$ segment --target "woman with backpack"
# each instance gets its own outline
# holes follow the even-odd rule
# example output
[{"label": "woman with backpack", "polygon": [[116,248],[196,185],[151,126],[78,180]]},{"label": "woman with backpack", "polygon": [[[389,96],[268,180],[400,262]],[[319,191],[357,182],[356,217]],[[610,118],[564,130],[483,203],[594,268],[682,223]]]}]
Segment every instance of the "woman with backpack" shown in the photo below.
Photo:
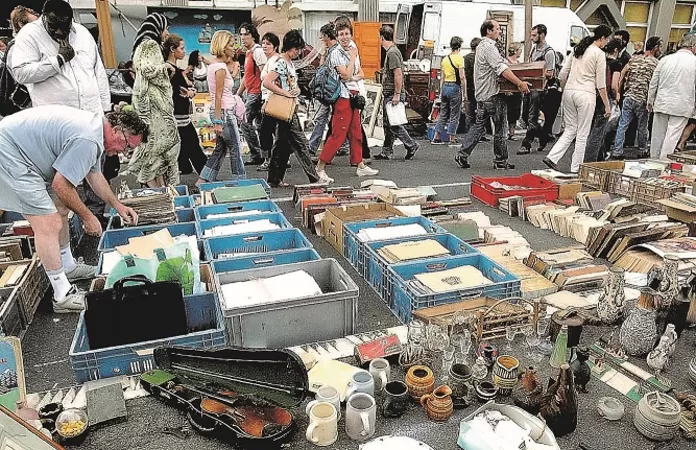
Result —
[{"label": "woman with backpack", "polygon": [[244,116],[244,104],[241,98],[234,93],[233,89],[234,81],[227,65],[236,51],[234,34],[226,30],[219,30],[214,33],[210,46],[211,53],[215,58],[208,67],[208,82],[212,104],[211,113],[211,118],[216,135],[216,145],[214,150],[200,174],[196,186],[206,182],[216,181],[225,156],[229,151],[232,174],[242,178],[246,176],[244,164],[242,157],[242,147],[238,123]]},{"label": "woman with backpack", "polygon": [[562,103],[565,130],[543,162],[547,166],[554,170],[559,170],[557,165],[569,148],[574,139],[575,146],[570,169],[571,173],[577,174],[584,159],[588,136],[590,132],[598,91],[604,106],[604,116],[609,117],[611,109],[607,92],[606,67],[606,57],[602,50],[609,41],[612,31],[607,25],[600,25],[593,30],[593,35],[585,37],[574,49],[572,56],[567,58],[560,75],[561,84],[564,89]]},{"label": "woman with backpack", "polygon": [[[278,120],[278,134],[275,147],[271,156],[268,175],[268,182],[271,187],[291,187],[283,181],[290,156],[294,152],[297,159],[311,183],[319,182],[319,177],[311,160],[308,140],[301,127],[297,113],[296,108],[289,121]],[[269,72],[261,84],[270,91],[268,101],[272,101],[270,96],[275,95],[291,98],[298,98],[300,91],[297,81],[297,73],[292,61],[299,56],[305,46],[305,42],[298,30],[292,30],[283,36],[282,52],[273,69]]]},{"label": "woman with backpack", "polygon": [[441,138],[441,134],[446,132],[449,137],[448,145],[456,145],[457,141],[455,137],[459,124],[461,113],[462,105],[466,97],[462,94],[466,92],[465,85],[464,59],[460,54],[461,46],[463,42],[462,38],[455,36],[450,41],[451,54],[441,60],[441,70],[442,76],[440,90],[440,113],[435,131],[434,137],[431,143],[435,145],[444,144]]}]

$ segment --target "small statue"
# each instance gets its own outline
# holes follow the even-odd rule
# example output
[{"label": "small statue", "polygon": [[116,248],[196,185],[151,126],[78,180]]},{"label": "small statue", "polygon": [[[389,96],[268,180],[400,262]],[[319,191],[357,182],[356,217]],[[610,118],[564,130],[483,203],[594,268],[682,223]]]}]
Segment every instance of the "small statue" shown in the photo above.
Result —
[{"label": "small statue", "polygon": [[588,363],[589,355],[589,351],[587,347],[581,346],[576,349],[577,358],[570,365],[574,375],[576,385],[581,392],[586,393],[588,392],[586,387],[591,378],[591,369]]},{"label": "small statue", "polygon": [[670,344],[670,337],[662,335],[659,344],[648,355],[646,359],[647,364],[654,372],[657,379],[662,382],[660,374],[668,364],[670,356],[669,354]]},{"label": "small statue", "polygon": [[676,350],[676,344],[678,337],[676,330],[675,324],[668,323],[666,328],[664,334],[663,332],[663,337],[668,337],[668,356],[671,358]]}]

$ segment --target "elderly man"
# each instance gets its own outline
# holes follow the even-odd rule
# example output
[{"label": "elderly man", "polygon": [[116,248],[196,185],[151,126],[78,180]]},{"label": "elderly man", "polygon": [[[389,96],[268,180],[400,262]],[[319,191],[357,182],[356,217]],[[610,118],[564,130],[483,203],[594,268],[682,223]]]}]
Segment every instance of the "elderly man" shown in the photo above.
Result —
[{"label": "elderly man", "polygon": [[492,118],[495,127],[494,144],[494,168],[500,170],[515,169],[514,165],[508,163],[508,155],[506,139],[507,124],[507,109],[505,101],[501,96],[498,77],[502,76],[515,85],[521,93],[530,93],[528,83],[521,81],[508,67],[496,46],[501,31],[499,23],[494,20],[486,20],[482,25],[480,31],[482,38],[476,50],[474,73],[475,97],[477,102],[476,121],[463,138],[461,147],[455,161],[460,168],[467,169],[471,167],[468,160],[478,142],[485,133],[485,124]]},{"label": "elderly man", "polygon": [[664,159],[675,150],[683,130],[690,118],[694,117],[696,98],[696,34],[688,33],[682,38],[677,52],[661,59],[657,65],[650,82],[647,99],[647,110],[654,113],[650,150],[651,157]]},{"label": "elderly man", "polygon": [[94,267],[76,263],[70,250],[67,217],[69,211],[75,212],[81,219],[87,234],[98,236],[102,231],[101,224],[79,198],[76,188],[83,180],[87,181],[97,195],[117,211],[127,223],[137,222],[137,213],[119,202],[100,170],[100,161],[103,153],[110,155],[127,152],[147,140],[148,127],[135,113],[111,113],[105,116],[63,106],[41,106],[19,112],[0,121],[0,209],[22,213],[33,228],[37,252],[48,275],[54,291],[53,310],[57,313],[75,312],[84,308],[84,295],[71,285],[71,281],[92,278],[96,271]]}]

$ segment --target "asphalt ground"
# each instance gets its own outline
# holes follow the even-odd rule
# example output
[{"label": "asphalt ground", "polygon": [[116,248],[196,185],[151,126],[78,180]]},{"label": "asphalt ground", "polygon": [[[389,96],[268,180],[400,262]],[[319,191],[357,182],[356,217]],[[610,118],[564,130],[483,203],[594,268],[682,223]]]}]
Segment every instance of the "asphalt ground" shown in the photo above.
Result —
[{"label": "asphalt ground", "polygon": [[[535,152],[525,156],[514,155],[520,143],[509,141],[510,162],[517,165],[517,169],[503,172],[494,170],[492,143],[480,143],[471,159],[472,169],[462,171],[453,161],[456,150],[447,146],[433,146],[421,139],[422,148],[412,161],[403,161],[404,148],[396,146],[396,159],[391,161],[374,161],[372,167],[380,170],[379,178],[394,180],[401,187],[449,185],[435,188],[443,197],[450,198],[468,194],[468,188],[457,184],[469,182],[472,175],[493,176],[516,175],[541,167],[544,154]],[[193,434],[185,440],[164,432],[165,428],[185,426],[186,420],[182,413],[152,398],[143,398],[128,402],[128,421],[91,430],[80,449],[109,450],[172,450],[185,449],[208,450],[233,447],[226,441]],[[577,449],[580,442],[590,443],[595,449],[627,450],[652,449],[655,443],[643,438],[633,426],[632,419],[635,404],[603,383],[592,379],[588,394],[579,394],[579,422],[576,432],[558,439],[562,450]],[[47,295],[22,342],[28,392],[37,392],[74,385],[76,381],[69,363],[68,354],[77,323],[77,315],[54,315]],[[441,424],[430,422],[421,408],[414,403],[405,416],[399,419],[378,419],[376,436],[392,434],[408,436],[423,441],[436,450],[455,450],[459,422],[479,405],[455,412],[448,422]],[[322,257],[335,259],[349,272],[360,288],[357,332],[370,331],[400,323],[372,289],[327,242],[303,230]],[[548,231],[540,230],[517,218],[511,218],[474,200],[470,210],[480,210],[489,215],[493,223],[507,225],[523,234],[535,250],[558,248],[576,243]],[[671,368],[667,373],[677,391],[694,390],[688,379],[688,361],[694,354],[695,333],[692,329],[686,331],[681,338]],[[597,400],[605,395],[617,398],[626,406],[626,415],[620,422],[609,422],[600,418],[596,411]],[[347,157],[340,157],[326,170],[338,185],[360,185],[354,168],[350,167]],[[299,449],[316,448],[304,438],[307,422],[304,403],[295,410],[299,430],[286,448]],[[96,239],[85,237],[77,252],[89,262],[96,263]],[[588,345],[612,330],[607,328],[585,327],[581,343]],[[340,439],[328,449],[353,450],[359,446],[346,436],[342,420],[339,425]],[[284,180],[292,184],[303,184],[308,181],[295,162]],[[281,206],[289,220],[300,228],[298,213],[289,202],[281,202]],[[678,437],[672,444],[675,449],[696,449],[696,443]],[[541,379],[551,375],[551,368],[546,360],[538,365]],[[286,198],[292,195],[292,189],[275,189],[272,198]],[[514,354],[520,358],[522,367],[530,364],[517,342]],[[392,374],[393,379],[403,379],[403,370],[394,367]],[[229,178],[229,166],[226,162],[220,179]],[[248,177],[266,176],[251,167]],[[192,186],[196,178],[188,176],[181,180]],[[647,369],[643,359],[631,358],[633,362]],[[567,170],[570,154],[561,163]]]}]

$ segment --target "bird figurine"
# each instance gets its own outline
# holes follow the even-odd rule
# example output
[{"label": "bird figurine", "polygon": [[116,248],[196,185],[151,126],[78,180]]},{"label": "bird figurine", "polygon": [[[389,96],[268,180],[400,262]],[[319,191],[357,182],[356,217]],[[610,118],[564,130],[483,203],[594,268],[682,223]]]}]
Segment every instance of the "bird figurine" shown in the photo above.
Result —
[{"label": "bird figurine", "polygon": [[669,322],[666,327],[665,331],[662,336],[668,338],[668,356],[671,358],[676,350],[676,344],[678,337],[676,330],[675,325]]},{"label": "bird figurine", "polygon": [[560,368],[560,374],[558,378],[549,388],[546,393],[542,398],[540,408],[540,415],[545,421],[547,425],[554,433],[556,437],[561,437],[575,431],[577,426],[578,406],[577,393],[574,381],[574,375],[567,363],[563,363]]},{"label": "bird figurine", "polygon": [[662,335],[658,344],[648,355],[646,359],[646,363],[653,371],[658,381],[663,382],[660,376],[661,373],[668,364],[669,361],[670,337]]},{"label": "bird figurine", "polygon": [[587,393],[587,385],[591,378],[591,369],[588,363],[589,355],[588,347],[582,346],[577,348],[576,353],[577,357],[570,365],[570,366],[575,378],[575,383],[579,390],[584,393]]}]

